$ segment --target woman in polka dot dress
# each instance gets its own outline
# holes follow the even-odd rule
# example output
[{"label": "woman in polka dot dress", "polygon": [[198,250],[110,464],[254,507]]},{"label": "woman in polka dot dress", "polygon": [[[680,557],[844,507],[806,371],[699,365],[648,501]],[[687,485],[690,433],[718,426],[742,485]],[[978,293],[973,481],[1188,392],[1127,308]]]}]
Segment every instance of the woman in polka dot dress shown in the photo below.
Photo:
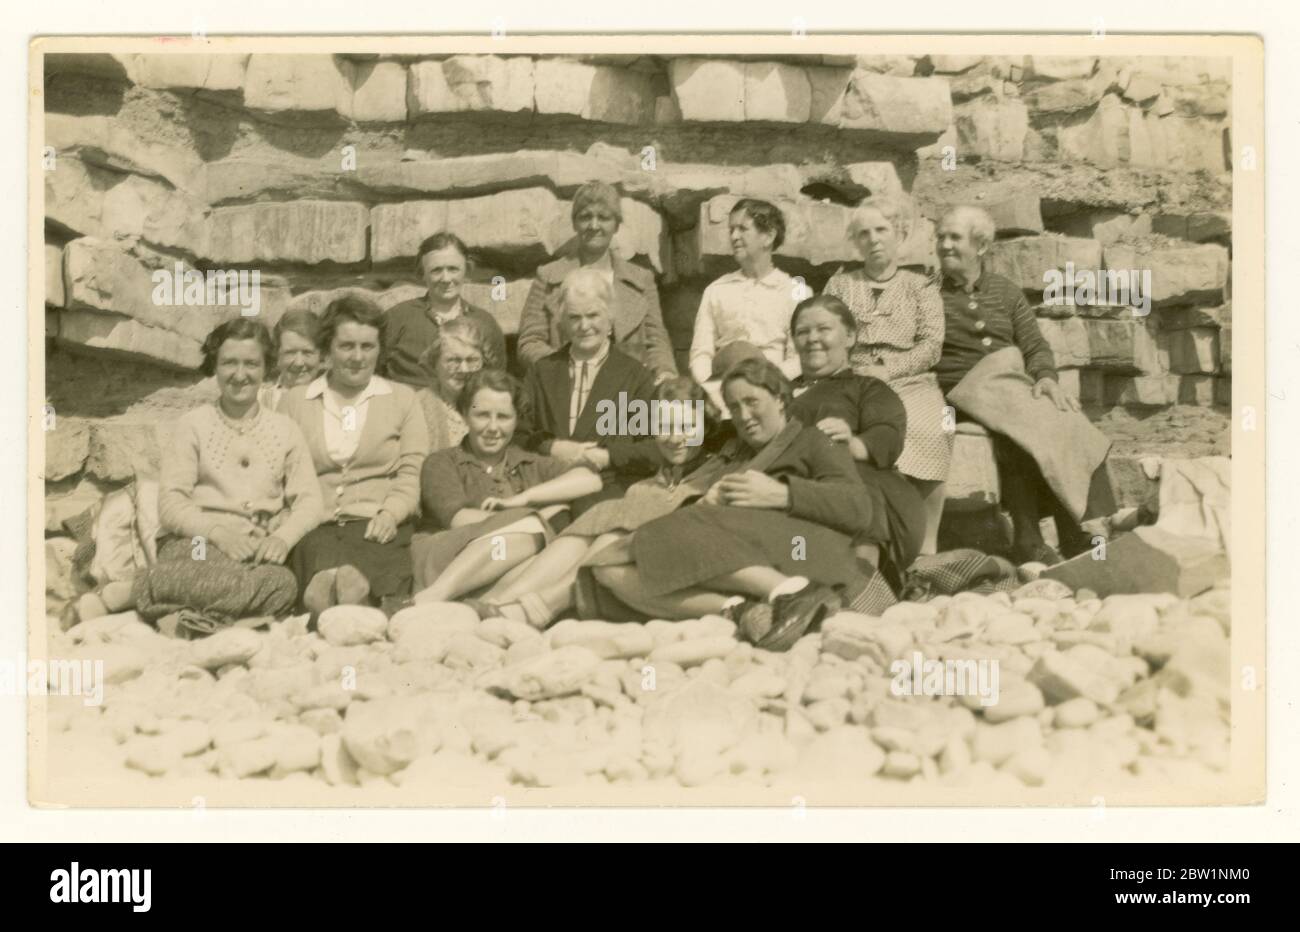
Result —
[{"label": "woman in polka dot dress", "polygon": [[905,201],[875,196],[863,202],[851,217],[849,235],[863,257],[862,267],[837,272],[825,287],[825,293],[840,298],[851,310],[857,323],[856,341],[850,359],[854,373],[884,380],[902,399],[907,415],[905,443],[895,467],[912,482],[925,500],[925,532],[921,554],[935,553],[953,441],[943,395],[932,370],[941,355],[944,333],[944,306],[936,285],[923,274],[898,267],[898,252],[911,231],[911,210]]}]

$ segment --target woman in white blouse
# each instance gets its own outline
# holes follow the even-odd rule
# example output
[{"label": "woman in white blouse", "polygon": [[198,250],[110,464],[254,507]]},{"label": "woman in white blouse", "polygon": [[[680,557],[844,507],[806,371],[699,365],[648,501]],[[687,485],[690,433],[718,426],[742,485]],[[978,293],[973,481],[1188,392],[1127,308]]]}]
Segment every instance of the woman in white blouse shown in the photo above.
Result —
[{"label": "woman in white blouse", "polygon": [[789,379],[798,375],[801,367],[788,329],[795,305],[808,295],[802,285],[773,264],[773,255],[783,242],[786,229],[783,215],[778,207],[763,200],[744,198],[736,202],[729,215],[729,235],[732,252],[739,268],[716,279],[704,291],[696,318],[688,366],[695,380],[709,389],[720,409],[725,410],[717,386],[724,374],[717,362],[720,356],[736,360],[748,354],[750,346],[778,367]]}]

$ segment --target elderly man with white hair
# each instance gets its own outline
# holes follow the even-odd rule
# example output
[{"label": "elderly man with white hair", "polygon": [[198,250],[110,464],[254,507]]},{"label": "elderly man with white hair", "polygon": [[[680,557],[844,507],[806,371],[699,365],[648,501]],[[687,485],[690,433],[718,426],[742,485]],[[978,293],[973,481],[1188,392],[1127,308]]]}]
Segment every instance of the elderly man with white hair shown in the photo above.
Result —
[{"label": "elderly man with white hair", "polygon": [[521,412],[518,437],[522,447],[586,466],[601,474],[604,488],[594,496],[574,503],[572,509],[576,515],[598,500],[622,495],[629,482],[653,474],[661,464],[653,436],[626,436],[602,433],[602,425],[623,419],[601,418],[602,401],[614,405],[616,410],[639,400],[648,407],[655,397],[655,377],[647,367],[612,345],[612,312],[613,290],[608,278],[596,269],[582,267],[567,274],[560,288],[560,332],[565,341],[560,349],[538,359],[528,372],[525,384],[525,410]]},{"label": "elderly man with white hair", "polygon": [[[1108,444],[1080,413],[1079,402],[1060,387],[1052,350],[1040,331],[1033,311],[1017,283],[984,268],[984,258],[994,241],[996,226],[987,212],[973,206],[952,207],[942,218],[936,231],[945,319],[943,351],[935,370],[941,387],[962,417],[983,422],[993,438],[1004,505],[1012,518],[1014,533],[1012,556],[1019,562],[1059,563],[1062,556],[1044,542],[1038,521],[1047,513],[1055,520],[1061,553],[1068,557],[1087,551],[1092,542],[1080,525],[1081,501],[1088,500],[1088,514],[1109,514],[1115,504],[1105,477],[1104,458]],[[1008,380],[1005,349],[1018,349],[1014,376],[1025,384],[1021,404],[1006,405]],[[1072,472],[1073,494],[1067,495],[1074,507],[1067,507],[1061,496],[1065,472]],[[1016,442],[995,428],[1015,423]],[[1045,475],[1041,463],[1065,464]]]}]

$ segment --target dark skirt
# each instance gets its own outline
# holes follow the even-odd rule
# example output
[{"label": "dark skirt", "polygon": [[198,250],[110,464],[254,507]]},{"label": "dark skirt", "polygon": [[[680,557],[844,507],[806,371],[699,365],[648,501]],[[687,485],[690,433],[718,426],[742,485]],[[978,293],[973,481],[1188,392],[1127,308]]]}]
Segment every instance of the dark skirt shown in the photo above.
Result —
[{"label": "dark skirt", "polygon": [[292,551],[288,563],[298,581],[300,598],[314,575],[321,571],[351,564],[368,579],[372,597],[379,599],[389,596],[405,597],[411,593],[412,575],[410,549],[413,526],[409,521],[398,526],[395,539],[383,544],[364,538],[369,519],[355,519],[342,524],[335,522],[322,524],[305,536]]},{"label": "dark skirt", "polygon": [[919,492],[906,477],[895,469],[883,470],[863,462],[856,462],[862,482],[880,503],[880,519],[860,538],[880,546],[882,558],[879,568],[896,592],[901,585],[903,576],[919,554],[924,537],[925,521],[924,502]]},{"label": "dark skirt", "polygon": [[789,516],[777,511],[698,503],[645,524],[633,535],[632,548],[641,582],[648,595],[657,596],[694,586],[713,578],[750,566],[772,567],[787,575],[802,576],[829,586],[843,585],[851,589],[862,587],[871,573],[856,557],[851,537],[818,524]]}]

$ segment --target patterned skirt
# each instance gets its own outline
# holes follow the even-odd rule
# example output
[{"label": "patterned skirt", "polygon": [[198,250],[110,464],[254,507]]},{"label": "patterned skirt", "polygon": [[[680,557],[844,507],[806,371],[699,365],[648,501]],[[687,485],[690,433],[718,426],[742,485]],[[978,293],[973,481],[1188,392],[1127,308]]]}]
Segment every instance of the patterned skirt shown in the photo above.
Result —
[{"label": "patterned skirt", "polygon": [[945,407],[947,403],[939,387],[935,373],[929,372],[889,381],[889,385],[899,396],[906,410],[907,421],[904,448],[895,466],[901,473],[919,480],[946,481],[950,465],[953,445],[953,434],[945,428]]}]

